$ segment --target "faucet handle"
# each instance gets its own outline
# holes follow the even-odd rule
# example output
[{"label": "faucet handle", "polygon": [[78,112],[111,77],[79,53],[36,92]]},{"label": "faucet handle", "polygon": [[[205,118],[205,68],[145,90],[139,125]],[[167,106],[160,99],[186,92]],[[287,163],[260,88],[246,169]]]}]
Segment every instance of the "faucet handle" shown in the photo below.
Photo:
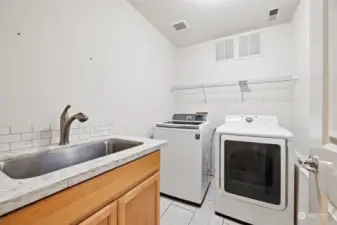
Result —
[{"label": "faucet handle", "polygon": [[63,111],[61,115],[61,119],[69,117],[67,115],[67,113],[68,109],[71,108],[71,105],[68,104]]}]

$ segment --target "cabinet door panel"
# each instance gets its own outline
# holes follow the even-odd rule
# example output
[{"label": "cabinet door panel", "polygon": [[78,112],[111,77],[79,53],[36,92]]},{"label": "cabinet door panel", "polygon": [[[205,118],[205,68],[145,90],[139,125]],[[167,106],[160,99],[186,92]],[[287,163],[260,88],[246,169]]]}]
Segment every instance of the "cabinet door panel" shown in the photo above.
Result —
[{"label": "cabinet door panel", "polygon": [[80,225],[117,225],[117,204],[118,203],[114,202],[105,207],[94,214],[79,224]]},{"label": "cabinet door panel", "polygon": [[145,181],[118,200],[118,225],[159,225],[159,183],[160,177],[158,173],[153,176]]}]

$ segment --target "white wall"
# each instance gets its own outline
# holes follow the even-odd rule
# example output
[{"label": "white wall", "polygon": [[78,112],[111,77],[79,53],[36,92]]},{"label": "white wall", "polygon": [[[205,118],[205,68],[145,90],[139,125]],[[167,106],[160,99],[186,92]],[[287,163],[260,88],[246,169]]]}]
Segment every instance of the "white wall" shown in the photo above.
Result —
[{"label": "white wall", "polygon": [[[307,158],[313,148],[321,147],[323,143],[323,1],[301,0],[292,21],[293,31],[293,61],[292,68],[294,75],[298,76],[298,81],[294,89],[292,107],[292,123],[294,128],[295,138],[294,142],[295,151],[299,152],[302,157]],[[313,179],[309,179],[307,183],[305,178],[301,181],[303,185],[300,184],[300,192],[304,192],[309,200],[305,204],[309,206],[307,208],[310,213],[319,211],[319,204],[317,201],[317,193],[314,175],[311,174]],[[303,220],[301,224],[317,224],[308,220]],[[308,185],[309,189],[303,188]]]},{"label": "white wall", "polygon": [[[290,50],[291,36],[292,31],[290,24],[284,24],[282,25],[261,29],[262,56],[217,63],[215,61],[215,45],[218,40],[211,41],[204,43],[180,49],[178,52],[178,69],[177,84],[192,84],[223,81],[235,81],[258,78],[285,76],[291,76]],[[254,93],[246,95],[245,103],[241,104],[240,99],[240,93],[238,87],[234,88],[214,89],[206,91],[208,100],[208,104],[203,103],[202,91],[198,90],[193,92],[180,92],[175,94],[176,105],[176,112],[184,112],[207,111],[210,113],[210,119],[219,123],[223,122],[226,115],[231,114],[265,114],[276,115],[279,119],[281,124],[290,128],[290,115],[291,93],[289,88],[279,89],[284,86],[264,85],[266,86],[252,87]]]},{"label": "white wall", "polygon": [[319,1],[301,0],[292,21],[293,32],[293,41],[292,68],[294,75],[298,76],[298,81],[294,89],[292,105],[292,117],[291,119],[295,136],[295,146],[296,150],[305,156],[309,155],[311,149],[322,146],[323,142],[323,1]]},{"label": "white wall", "polygon": [[337,1],[333,0],[329,0],[329,76],[331,80],[331,84],[330,88],[331,92],[331,96],[335,96],[335,97],[331,99],[330,107],[331,106],[332,107],[331,111],[333,116],[331,117],[332,121],[332,133],[334,137],[337,137],[337,96],[337,63],[336,65],[337,59],[337,28],[336,24],[337,18]]},{"label": "white wall", "polygon": [[300,151],[303,155],[309,148],[309,128],[310,106],[310,41],[310,5],[308,0],[302,0],[299,4],[296,12],[291,23],[292,27],[292,58],[291,56],[293,74],[299,78],[294,88],[292,102],[291,119],[292,129],[295,135],[294,144],[296,151]]},{"label": "white wall", "polygon": [[29,124],[57,122],[61,112],[66,104],[73,104],[72,112],[84,111],[92,120],[113,119],[118,130],[124,134],[146,135],[150,133],[156,122],[169,118],[172,114],[174,102],[169,91],[176,73],[176,49],[125,0],[52,0],[48,1],[40,0],[1,0],[0,5],[0,124]]},{"label": "white wall", "polygon": [[324,55],[324,24],[323,16],[324,9],[323,5],[324,1],[310,1],[310,109],[309,138],[310,148],[315,148],[323,146],[323,118],[324,114],[323,103],[324,93],[323,89]]}]

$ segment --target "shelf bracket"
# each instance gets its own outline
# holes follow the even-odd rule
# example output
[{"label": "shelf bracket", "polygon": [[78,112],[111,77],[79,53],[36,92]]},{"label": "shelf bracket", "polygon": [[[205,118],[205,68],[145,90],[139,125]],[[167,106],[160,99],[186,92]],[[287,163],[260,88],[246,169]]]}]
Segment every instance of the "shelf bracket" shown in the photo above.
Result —
[{"label": "shelf bracket", "polygon": [[241,95],[241,102],[243,105],[244,99],[244,95],[245,91],[247,93],[251,92],[251,90],[248,85],[248,81],[246,80],[242,80],[240,81],[239,82],[240,89]]},{"label": "shelf bracket", "polygon": [[207,104],[207,100],[204,88],[204,85],[201,85],[203,93],[205,103]]},{"label": "shelf bracket", "polygon": [[239,82],[240,90],[241,98],[241,102],[243,105],[244,98],[243,91],[244,93],[243,89],[244,83],[245,81],[240,80]]}]

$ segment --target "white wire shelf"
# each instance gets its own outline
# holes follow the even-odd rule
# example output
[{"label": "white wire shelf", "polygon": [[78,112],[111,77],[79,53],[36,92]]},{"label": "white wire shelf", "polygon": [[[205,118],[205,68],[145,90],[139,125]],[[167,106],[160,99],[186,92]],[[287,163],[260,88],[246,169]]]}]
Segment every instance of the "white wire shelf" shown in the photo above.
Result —
[{"label": "white wire shelf", "polygon": [[189,85],[185,85],[173,86],[170,91],[179,91],[197,89],[202,89],[204,97],[205,103],[207,103],[206,92],[205,94],[205,89],[219,87],[239,86],[240,87],[241,97],[242,103],[243,101],[243,93],[246,92],[250,92],[250,90],[249,85],[266,84],[278,83],[291,82],[295,83],[297,81],[297,77],[293,76],[284,76],[280,77],[274,77],[257,79],[245,80],[234,81],[224,82],[208,83]]},{"label": "white wire shelf", "polygon": [[259,79],[243,80],[235,81],[223,82],[209,83],[199,84],[189,85],[185,85],[173,86],[171,90],[172,91],[187,90],[191,89],[195,89],[210,88],[217,87],[236,86],[240,86],[241,81],[242,82],[246,82],[248,85],[253,84],[263,84],[272,83],[289,82],[293,81],[294,83],[297,79],[297,77],[291,76],[285,76],[281,77],[263,78]]}]

